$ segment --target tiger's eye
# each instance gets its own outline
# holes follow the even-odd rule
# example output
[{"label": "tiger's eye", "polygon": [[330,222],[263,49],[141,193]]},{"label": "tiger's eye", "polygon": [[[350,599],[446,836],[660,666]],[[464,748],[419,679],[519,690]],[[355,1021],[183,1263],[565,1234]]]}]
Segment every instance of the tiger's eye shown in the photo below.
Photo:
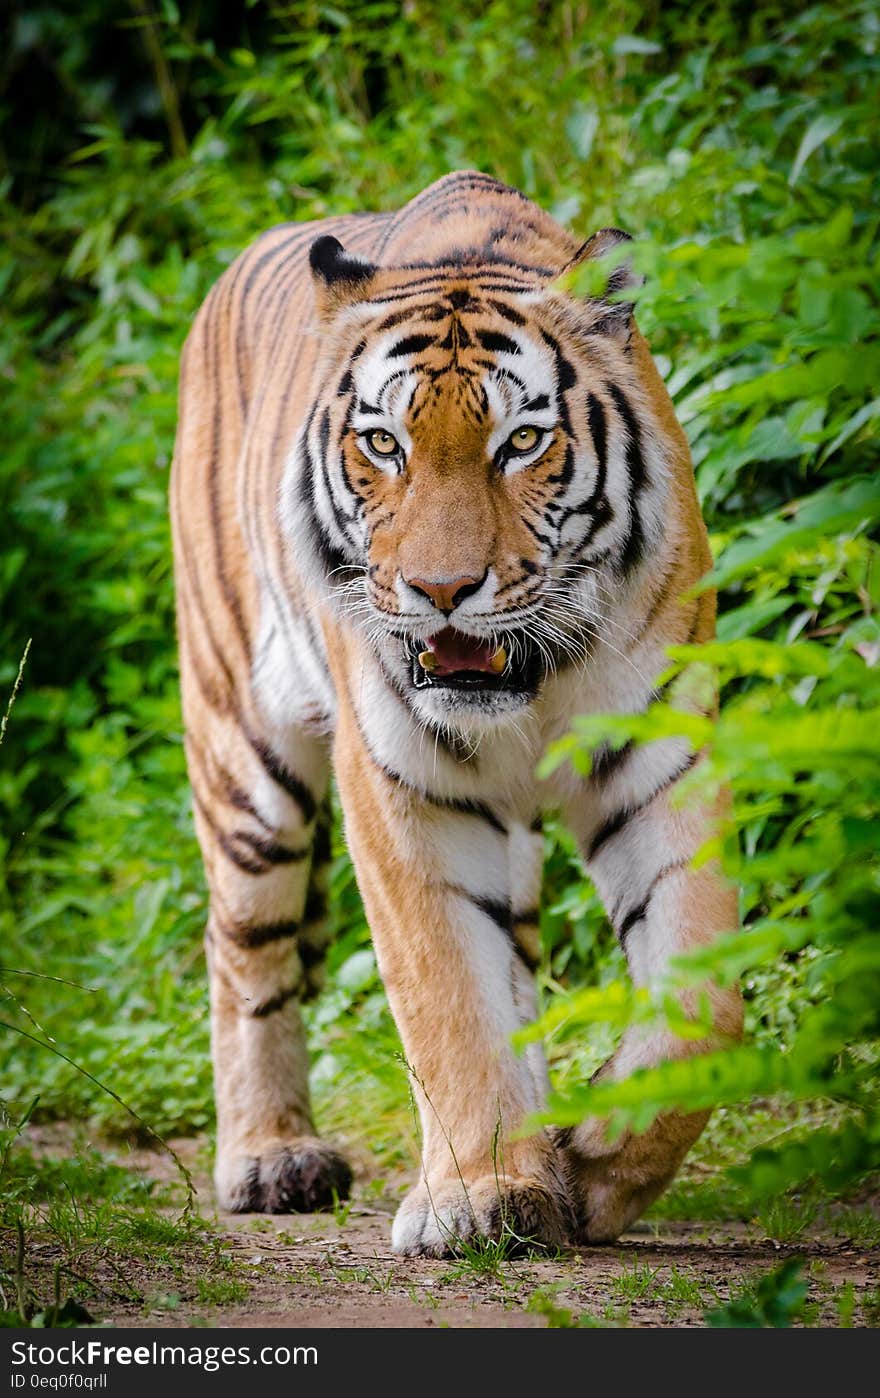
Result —
[{"label": "tiger's eye", "polygon": [[388,432],[380,429],[371,431],[366,434],[367,443],[373,452],[380,456],[389,457],[398,453],[400,449],[397,440]]},{"label": "tiger's eye", "polygon": [[541,434],[538,429],[532,426],[521,426],[512,433],[509,439],[509,445],[516,452],[525,453],[530,451],[538,444]]}]

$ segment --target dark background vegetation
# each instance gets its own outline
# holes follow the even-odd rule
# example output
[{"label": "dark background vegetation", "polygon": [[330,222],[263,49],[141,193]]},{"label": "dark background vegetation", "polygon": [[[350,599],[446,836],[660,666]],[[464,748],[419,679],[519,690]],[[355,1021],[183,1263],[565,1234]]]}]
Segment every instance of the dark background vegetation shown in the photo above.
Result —
[{"label": "dark background vegetation", "polygon": [[[724,1061],[659,1072],[618,1088],[583,1088],[620,1028],[637,1017],[676,1014],[670,997],[634,998],[621,981],[622,961],[564,830],[549,829],[542,977],[560,1120],[592,1108],[637,1125],[669,1103],[721,1106],[686,1178],[663,1206],[711,1219],[776,1209],[777,1233],[865,1196],[880,1161],[877,1069],[880,992],[877,861],[880,598],[876,539],[880,360],[875,137],[880,24],[877,0],[803,6],[786,3],[438,3],[344,0],[335,5],[197,0],[13,4],[0,45],[0,531],[0,695],[10,693],[28,637],[33,642],[0,757],[1,1098],[12,1143],[18,1122],[63,1117],[127,1133],[133,1118],[92,1079],[108,1084],[152,1129],[171,1134],[212,1128],[202,936],[204,898],[181,747],[166,501],[179,349],[195,310],[217,275],[262,229],[281,221],[399,205],[448,169],[473,165],[517,186],[583,235],[611,223],[635,233],[647,282],[638,313],[690,437],[721,590],[720,644],[676,659],[711,671],[725,699],[715,739],[715,775],[734,787],[735,828],[724,857],[742,889],[743,933],[677,974],[686,980],[743,975],[749,1040]],[[412,1163],[416,1149],[404,1078],[349,866],[337,841],[331,982],[310,1018],[320,1123],[346,1140],[369,1138],[380,1171]],[[684,719],[668,708],[636,725],[584,725],[554,757],[584,763],[598,739],[681,730]]]}]

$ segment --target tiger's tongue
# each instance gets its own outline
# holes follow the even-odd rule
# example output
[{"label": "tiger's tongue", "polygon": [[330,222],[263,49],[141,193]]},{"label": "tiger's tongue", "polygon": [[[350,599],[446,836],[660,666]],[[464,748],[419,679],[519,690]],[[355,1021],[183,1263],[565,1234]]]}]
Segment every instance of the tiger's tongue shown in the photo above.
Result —
[{"label": "tiger's tongue", "polygon": [[426,645],[436,658],[435,674],[449,674],[463,671],[492,672],[491,660],[495,649],[489,641],[459,633],[452,628],[445,628],[426,640]]}]

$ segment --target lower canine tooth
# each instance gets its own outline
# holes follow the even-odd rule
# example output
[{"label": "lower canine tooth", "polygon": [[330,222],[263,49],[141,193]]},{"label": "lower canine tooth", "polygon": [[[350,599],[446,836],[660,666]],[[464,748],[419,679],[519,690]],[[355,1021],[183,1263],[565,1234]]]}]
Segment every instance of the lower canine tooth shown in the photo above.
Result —
[{"label": "lower canine tooth", "polygon": [[507,655],[506,651],[503,647],[499,647],[490,660],[490,668],[494,673],[499,674],[503,671],[507,663]]},{"label": "lower canine tooth", "polygon": [[422,669],[428,672],[433,672],[437,666],[437,660],[435,654],[429,650],[419,653],[417,659]]}]

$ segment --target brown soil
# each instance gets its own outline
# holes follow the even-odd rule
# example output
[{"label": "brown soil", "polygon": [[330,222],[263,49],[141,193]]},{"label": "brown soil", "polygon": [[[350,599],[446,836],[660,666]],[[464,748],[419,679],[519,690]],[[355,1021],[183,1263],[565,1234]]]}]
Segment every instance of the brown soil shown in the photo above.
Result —
[{"label": "brown soil", "polygon": [[[725,1303],[746,1279],[770,1271],[789,1255],[804,1258],[813,1325],[839,1326],[841,1287],[853,1287],[852,1325],[875,1323],[880,1284],[880,1251],[812,1232],[783,1247],[740,1223],[642,1223],[612,1246],[572,1249],[555,1259],[506,1259],[493,1271],[479,1271],[467,1262],[403,1259],[390,1252],[390,1222],[405,1183],[373,1200],[368,1173],[363,1171],[350,1206],[334,1215],[214,1215],[204,1142],[185,1140],[172,1143],[194,1173],[201,1212],[212,1221],[234,1263],[229,1274],[245,1297],[223,1305],[198,1302],[196,1288],[177,1281],[171,1298],[161,1292],[168,1282],[126,1260],[126,1280],[146,1301],[113,1300],[111,1288],[89,1306],[101,1322],[124,1326],[323,1327],[535,1327],[575,1321],[586,1313],[602,1323],[652,1328],[703,1326],[705,1310]],[[168,1157],[146,1149],[127,1152],[119,1158],[165,1184],[177,1174]],[[58,1128],[41,1128],[31,1134],[30,1147],[58,1151]],[[547,1307],[562,1313],[548,1319]]]}]

